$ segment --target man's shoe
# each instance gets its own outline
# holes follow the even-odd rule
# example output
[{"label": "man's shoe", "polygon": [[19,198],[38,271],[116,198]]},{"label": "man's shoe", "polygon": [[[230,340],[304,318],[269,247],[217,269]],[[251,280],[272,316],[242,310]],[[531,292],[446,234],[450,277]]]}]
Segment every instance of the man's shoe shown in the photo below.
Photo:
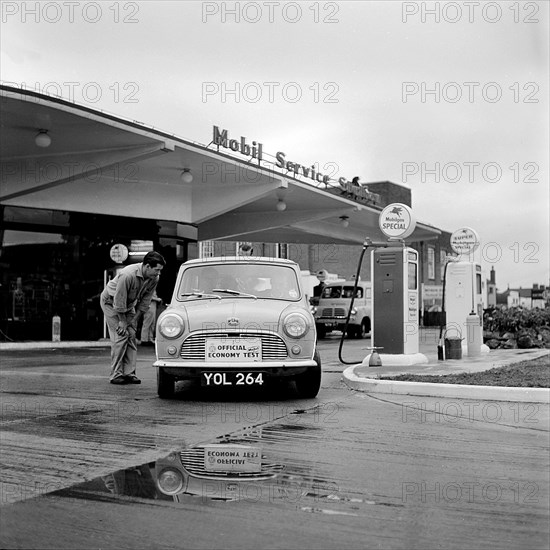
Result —
[{"label": "man's shoe", "polygon": [[126,383],[131,384],[141,384],[141,380],[135,376],[133,375],[128,375],[124,378],[126,378]]},{"label": "man's shoe", "polygon": [[110,383],[113,384],[119,384],[119,385],[123,384],[127,384],[129,383],[126,377],[120,376],[110,380]]}]

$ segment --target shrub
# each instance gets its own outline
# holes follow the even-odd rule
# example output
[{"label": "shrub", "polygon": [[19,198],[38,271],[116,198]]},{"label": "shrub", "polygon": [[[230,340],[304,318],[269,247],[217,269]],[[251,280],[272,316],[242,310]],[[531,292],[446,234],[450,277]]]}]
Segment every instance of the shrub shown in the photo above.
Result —
[{"label": "shrub", "polygon": [[550,330],[550,308],[542,308],[527,309],[520,307],[505,308],[504,307],[487,310],[484,314],[483,324],[487,337],[494,339],[503,338],[506,334],[506,339],[509,339],[511,333],[518,341],[519,347],[548,347],[548,334]]}]

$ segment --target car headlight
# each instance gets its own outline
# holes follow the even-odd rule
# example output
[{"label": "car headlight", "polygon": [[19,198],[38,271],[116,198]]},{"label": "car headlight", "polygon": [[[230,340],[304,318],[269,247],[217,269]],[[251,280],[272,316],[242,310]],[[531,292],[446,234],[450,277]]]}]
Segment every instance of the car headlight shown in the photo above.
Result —
[{"label": "car headlight", "polygon": [[357,310],[356,308],[352,308],[351,313],[351,315],[355,315],[357,314]]},{"label": "car headlight", "polygon": [[309,325],[308,321],[305,316],[299,313],[290,313],[284,320],[283,325],[283,329],[286,335],[292,338],[301,338],[307,333],[309,329]]},{"label": "car headlight", "polygon": [[157,480],[157,484],[161,492],[167,495],[172,495],[176,494],[182,490],[184,485],[184,479],[182,473],[178,470],[174,468],[167,468],[162,471],[158,476]]},{"label": "car headlight", "polygon": [[160,334],[166,338],[172,339],[181,336],[184,330],[184,321],[179,315],[171,313],[164,316],[159,322],[158,327]]}]

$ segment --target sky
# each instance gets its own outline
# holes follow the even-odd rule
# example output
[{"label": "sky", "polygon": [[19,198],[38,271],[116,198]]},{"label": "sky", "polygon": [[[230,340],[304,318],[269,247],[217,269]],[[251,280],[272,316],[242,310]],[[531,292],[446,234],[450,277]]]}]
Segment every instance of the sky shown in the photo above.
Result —
[{"label": "sky", "polygon": [[478,256],[487,273],[494,265],[498,290],[550,283],[549,266],[550,235],[549,210],[549,2],[399,2],[395,1],[287,2],[114,2],[2,2],[0,77],[1,82],[55,95],[206,145],[211,142],[213,125],[229,130],[229,135],[259,141],[270,156],[284,150],[288,159],[307,166],[316,164],[320,171],[335,178],[359,176],[361,183],[389,180],[412,190],[412,209],[417,220],[451,232],[466,226],[475,230],[480,238]]}]

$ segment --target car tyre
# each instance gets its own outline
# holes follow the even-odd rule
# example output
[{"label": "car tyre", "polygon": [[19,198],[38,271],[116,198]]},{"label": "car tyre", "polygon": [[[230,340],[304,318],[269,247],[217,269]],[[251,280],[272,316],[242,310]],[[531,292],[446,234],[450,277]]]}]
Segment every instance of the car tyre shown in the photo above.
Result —
[{"label": "car tyre", "polygon": [[175,383],[174,378],[166,373],[162,367],[157,367],[157,392],[159,397],[164,399],[173,398],[175,391]]},{"label": "car tyre", "polygon": [[357,329],[357,333],[356,335],[358,339],[362,339],[366,337],[370,331],[369,323],[367,320],[363,320],[361,324]]},{"label": "car tyre", "polygon": [[298,394],[302,398],[315,398],[320,390],[321,384],[321,379],[322,371],[320,354],[316,351],[313,359],[316,361],[317,365],[313,367],[309,367],[307,371],[295,377],[295,383]]}]

